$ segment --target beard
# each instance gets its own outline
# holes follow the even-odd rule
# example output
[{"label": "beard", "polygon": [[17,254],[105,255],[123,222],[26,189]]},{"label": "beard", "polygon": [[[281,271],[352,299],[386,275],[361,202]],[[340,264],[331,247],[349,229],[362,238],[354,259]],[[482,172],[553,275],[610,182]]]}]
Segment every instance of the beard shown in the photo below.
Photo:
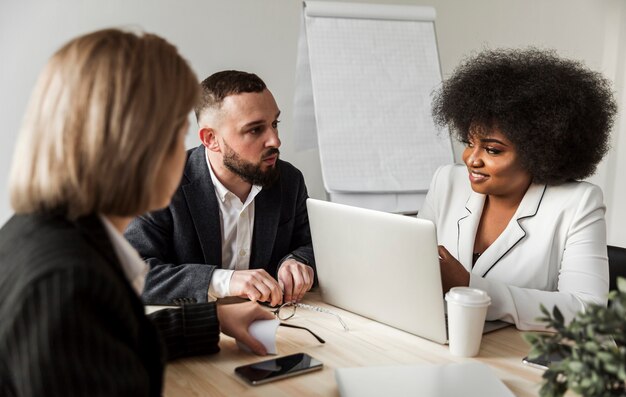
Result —
[{"label": "beard", "polygon": [[[278,158],[273,166],[264,171],[261,168],[261,161],[258,163],[253,163],[243,159],[224,141],[223,163],[226,168],[247,182],[254,185],[259,185],[265,188],[272,186],[279,178],[280,172],[277,166]],[[279,155],[280,151],[276,148],[271,148],[262,154],[261,159],[266,158],[275,154]]]}]

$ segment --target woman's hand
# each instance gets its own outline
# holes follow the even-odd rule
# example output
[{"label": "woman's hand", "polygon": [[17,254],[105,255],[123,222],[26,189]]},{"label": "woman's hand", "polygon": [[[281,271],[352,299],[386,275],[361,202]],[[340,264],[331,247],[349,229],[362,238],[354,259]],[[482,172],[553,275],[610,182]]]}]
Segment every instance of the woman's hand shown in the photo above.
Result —
[{"label": "woman's hand", "polygon": [[469,286],[470,275],[456,258],[451,255],[446,248],[440,245],[438,249],[442,283],[443,293],[447,293],[452,287],[461,286]]},{"label": "woman's hand", "polygon": [[248,330],[251,323],[258,320],[270,320],[276,317],[270,312],[263,309],[260,305],[255,302],[244,302],[246,303],[228,304],[217,304],[217,311],[218,317],[220,324],[220,330],[225,334],[234,338],[247,346],[255,353],[259,355],[264,355],[268,353],[262,343],[255,339],[249,334]]}]

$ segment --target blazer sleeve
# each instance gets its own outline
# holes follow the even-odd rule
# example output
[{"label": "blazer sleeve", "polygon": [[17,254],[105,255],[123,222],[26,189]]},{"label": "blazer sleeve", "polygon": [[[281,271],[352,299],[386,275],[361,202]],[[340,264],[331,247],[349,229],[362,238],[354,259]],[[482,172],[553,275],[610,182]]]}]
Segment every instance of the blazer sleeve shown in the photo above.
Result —
[{"label": "blazer sleeve", "polygon": [[277,269],[280,269],[280,264],[291,255],[295,255],[303,259],[315,270],[315,260],[312,242],[306,202],[308,198],[308,194],[303,175],[300,171],[294,169],[297,174],[297,179],[295,185],[298,187],[296,196],[295,215],[295,222],[290,245],[292,249],[290,254],[282,258]]},{"label": "blazer sleeve", "polygon": [[179,309],[167,309],[156,311],[148,316],[157,328],[165,345],[166,360],[171,360],[182,357],[217,353],[219,349],[219,325],[215,302],[208,303],[184,305]]},{"label": "blazer sleeve", "polygon": [[179,304],[178,300],[196,302],[208,302],[208,289],[213,272],[218,266],[204,263],[176,263],[175,259],[174,238],[174,227],[171,210],[167,208],[135,218],[124,233],[126,238],[151,268],[146,278],[142,299],[147,304]]},{"label": "blazer sleeve", "polygon": [[[556,305],[567,321],[571,321],[579,311],[584,310],[586,305],[591,304],[606,305],[608,292],[608,265],[606,239],[605,209],[601,190],[596,186],[590,185],[580,197],[566,235],[562,260],[558,267],[558,280],[555,291],[544,291],[517,287],[471,274],[470,279],[470,286],[483,289],[492,297],[492,303],[488,311],[488,320],[502,319],[514,322],[519,330],[545,330],[545,324],[536,320],[542,316],[539,305],[543,304],[550,312]],[[545,266],[551,266],[546,261]]]}]

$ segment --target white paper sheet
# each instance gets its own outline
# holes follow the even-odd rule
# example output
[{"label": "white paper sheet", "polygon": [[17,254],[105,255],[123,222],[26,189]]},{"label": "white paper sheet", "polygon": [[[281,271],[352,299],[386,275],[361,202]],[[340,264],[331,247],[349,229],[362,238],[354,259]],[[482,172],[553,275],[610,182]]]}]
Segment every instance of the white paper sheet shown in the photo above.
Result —
[{"label": "white paper sheet", "polygon": [[[263,344],[268,354],[277,354],[276,341],[276,332],[280,322],[278,319],[273,319],[269,320],[257,320],[250,325],[248,331],[251,336]],[[249,348],[241,342],[237,341],[238,346],[244,351],[251,352]]]},{"label": "white paper sheet", "polygon": [[423,364],[403,366],[369,367],[355,368],[338,368],[335,373],[341,397],[370,397],[383,395],[387,397],[421,396],[438,397],[489,397],[493,396],[504,397],[514,397],[513,393],[509,390],[487,365],[479,363],[458,363],[439,365]]}]

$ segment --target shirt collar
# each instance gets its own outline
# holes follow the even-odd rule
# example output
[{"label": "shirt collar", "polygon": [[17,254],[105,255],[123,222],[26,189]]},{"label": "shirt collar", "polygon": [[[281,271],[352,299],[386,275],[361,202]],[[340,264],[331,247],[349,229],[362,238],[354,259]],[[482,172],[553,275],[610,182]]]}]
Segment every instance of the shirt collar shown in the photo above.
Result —
[{"label": "shirt collar", "polygon": [[113,225],[104,215],[99,215],[106,232],[112,244],[118,259],[127,278],[139,296],[142,293],[148,269],[147,265],[141,258],[138,253],[118,230]]}]

